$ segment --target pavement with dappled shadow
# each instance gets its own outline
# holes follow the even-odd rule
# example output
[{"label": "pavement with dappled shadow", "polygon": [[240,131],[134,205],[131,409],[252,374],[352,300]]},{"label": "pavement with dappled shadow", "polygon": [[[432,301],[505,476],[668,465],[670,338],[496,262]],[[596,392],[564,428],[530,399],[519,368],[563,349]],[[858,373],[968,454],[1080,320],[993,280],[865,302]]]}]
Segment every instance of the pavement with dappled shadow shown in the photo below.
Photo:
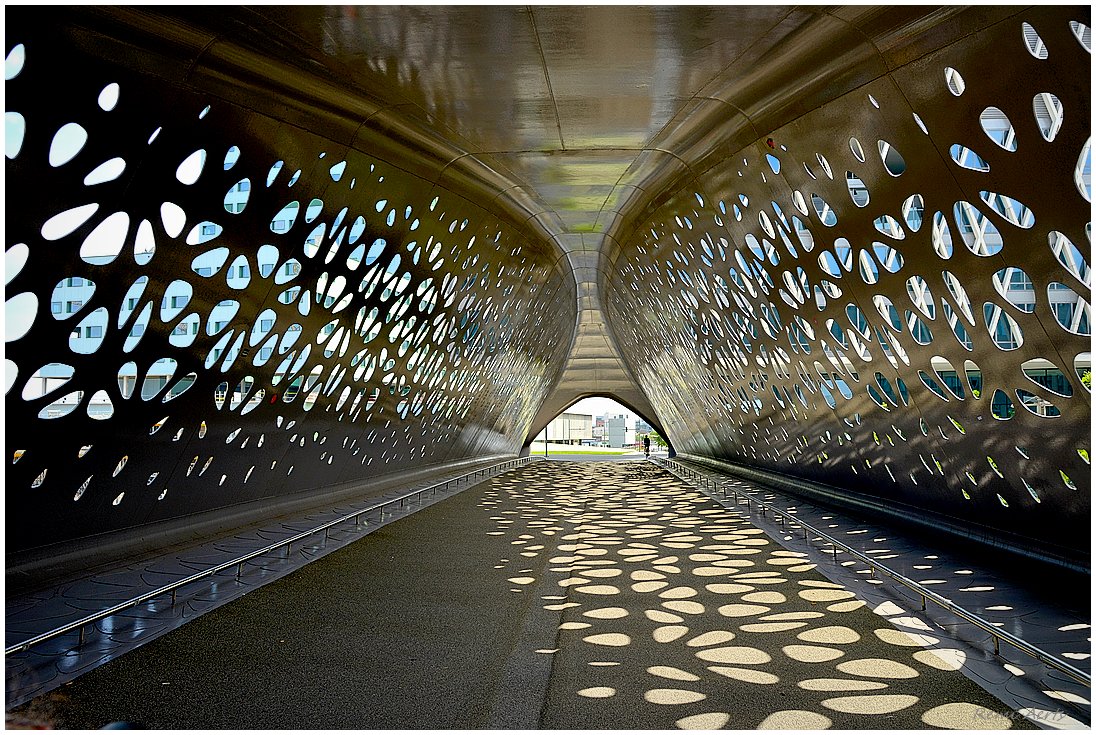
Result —
[{"label": "pavement with dappled shadow", "polygon": [[958,664],[923,647],[914,634],[899,631],[841,586],[828,581],[798,553],[785,550],[733,510],[726,510],[655,466],[639,461],[622,463],[539,463],[502,476],[400,521],[94,671],[20,710],[66,727],[98,727],[115,719],[173,728],[473,728],[659,729],[682,728],[1000,729],[1031,726],[955,670]]}]

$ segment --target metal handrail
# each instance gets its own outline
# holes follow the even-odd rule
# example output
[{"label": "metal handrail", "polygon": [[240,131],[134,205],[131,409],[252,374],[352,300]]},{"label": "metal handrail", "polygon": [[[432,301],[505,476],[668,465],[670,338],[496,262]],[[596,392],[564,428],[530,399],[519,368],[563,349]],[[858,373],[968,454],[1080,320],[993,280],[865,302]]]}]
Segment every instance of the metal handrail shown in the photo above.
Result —
[{"label": "metal handrail", "polygon": [[435,494],[440,489],[447,489],[463,480],[477,477],[518,466],[540,458],[522,457],[475,470],[471,472],[409,492],[394,498],[377,502],[366,507],[241,556],[188,576],[46,632],[39,634],[19,643],[5,648],[5,656],[21,652],[41,643],[78,629],[80,633],[78,646],[84,643],[86,626],[153,599],[170,593],[173,606],[180,588],[237,566],[236,580],[241,576],[243,564],[253,559],[270,553],[285,546],[287,559],[291,545],[323,531],[327,540],[329,530],[335,526],[353,519],[356,527],[360,526],[360,516],[380,509],[383,517],[384,508],[398,502],[401,507],[411,498],[429,491]]},{"label": "metal handrail", "polygon": [[782,525],[787,521],[792,521],[804,529],[804,540],[808,538],[808,531],[820,537],[832,546],[835,562],[838,548],[868,566],[874,576],[876,571],[883,573],[920,595],[922,600],[921,610],[925,610],[928,600],[990,634],[994,641],[994,653],[1000,656],[1000,642],[1004,641],[1048,666],[1058,670],[1087,687],[1091,687],[1091,675],[1022,639],[997,627],[992,623],[934,592],[915,581],[862,553],[797,517],[746,493],[740,493],[722,482],[718,482],[672,459],[652,458],[651,461],[690,476],[721,490],[725,497],[729,491],[734,495],[737,506],[740,497],[745,498],[749,511],[754,503],[759,506],[762,513],[769,511],[781,520]]}]

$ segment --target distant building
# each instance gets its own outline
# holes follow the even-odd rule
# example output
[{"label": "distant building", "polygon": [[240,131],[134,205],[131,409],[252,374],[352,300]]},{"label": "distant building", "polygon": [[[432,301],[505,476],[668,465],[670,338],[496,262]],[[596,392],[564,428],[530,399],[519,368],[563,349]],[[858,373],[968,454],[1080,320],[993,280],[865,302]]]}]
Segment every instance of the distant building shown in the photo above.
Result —
[{"label": "distant building", "polygon": [[609,446],[615,448],[621,448],[625,446],[627,442],[627,415],[622,414],[607,416],[605,419],[605,424],[606,440]]},{"label": "distant building", "polygon": [[641,418],[636,417],[635,430],[636,435],[648,434],[655,431],[653,427],[647,422]]},{"label": "distant building", "polygon": [[550,422],[546,430],[547,434],[547,441],[551,442],[569,444],[579,444],[593,439],[593,416],[584,414],[562,413]]}]

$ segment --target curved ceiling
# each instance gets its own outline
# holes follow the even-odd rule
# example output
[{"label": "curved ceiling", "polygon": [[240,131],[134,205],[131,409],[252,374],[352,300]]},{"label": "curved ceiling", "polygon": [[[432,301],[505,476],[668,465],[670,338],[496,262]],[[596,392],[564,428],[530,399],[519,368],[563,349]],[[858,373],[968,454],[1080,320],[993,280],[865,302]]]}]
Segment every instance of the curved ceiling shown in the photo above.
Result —
[{"label": "curved ceiling", "polygon": [[[588,395],[612,395],[652,418],[656,413],[622,358],[604,317],[603,278],[637,222],[669,191],[710,157],[734,153],[783,123],[1007,13],[1002,9],[776,6],[705,7],[319,6],[225,7],[214,13],[200,7],[89,10],[192,50],[175,74],[257,107],[283,104],[303,95],[311,98],[309,127],[316,128],[315,110],[328,108],[343,124],[377,134],[368,141],[383,147],[404,145],[435,156],[434,181],[473,189],[556,244],[575,278],[578,310],[574,339],[561,379],[532,424],[530,438],[573,401]],[[257,89],[240,89],[239,68],[250,69]],[[282,81],[276,95],[262,94],[273,79]]]}]

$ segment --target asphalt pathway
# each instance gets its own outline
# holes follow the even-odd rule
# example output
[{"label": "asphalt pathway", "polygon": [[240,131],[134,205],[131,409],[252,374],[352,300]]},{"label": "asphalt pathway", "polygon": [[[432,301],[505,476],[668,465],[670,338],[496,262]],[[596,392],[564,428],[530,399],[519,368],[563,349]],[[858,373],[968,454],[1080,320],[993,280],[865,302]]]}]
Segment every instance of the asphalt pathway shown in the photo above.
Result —
[{"label": "asphalt pathway", "polygon": [[499,477],[401,520],[95,670],[17,711],[64,728],[94,728],[122,720],[153,728],[558,729],[821,729],[1000,729],[1030,725],[847,590],[823,577],[802,555],[779,546],[736,512],[722,507],[647,462],[537,463]]}]

